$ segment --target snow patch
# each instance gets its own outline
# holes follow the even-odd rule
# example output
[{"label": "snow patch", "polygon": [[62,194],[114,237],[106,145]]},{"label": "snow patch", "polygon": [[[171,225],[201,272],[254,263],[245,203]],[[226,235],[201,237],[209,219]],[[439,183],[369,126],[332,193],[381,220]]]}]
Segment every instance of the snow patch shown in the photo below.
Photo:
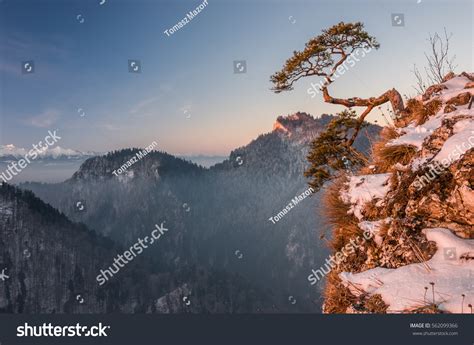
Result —
[{"label": "snow patch", "polygon": [[433,117],[422,125],[418,126],[412,123],[403,129],[404,134],[399,137],[388,142],[386,146],[412,145],[420,149],[422,148],[422,145],[425,139],[432,134],[436,129],[440,127],[443,119],[443,115],[438,115]]},{"label": "snow patch", "polygon": [[450,164],[456,161],[461,157],[469,150],[474,147],[474,122],[470,119],[458,121],[453,127],[453,135],[446,140],[443,145],[441,149],[435,157],[434,159],[439,162],[441,162],[444,160],[448,160]]},{"label": "snow patch", "polygon": [[350,180],[347,182],[348,187],[347,191],[343,190],[340,194],[341,199],[343,202],[351,204],[348,214],[354,214],[361,221],[363,217],[362,212],[363,208],[366,203],[375,199],[380,199],[379,203],[385,196],[389,190],[390,187],[388,181],[391,175],[390,173],[385,173],[383,174],[362,175],[356,176],[351,176]]},{"label": "snow patch", "polygon": [[391,218],[389,216],[388,218],[376,221],[363,221],[358,224],[359,228],[363,230],[363,231],[367,231],[371,233],[373,236],[375,242],[379,247],[382,243],[383,239],[379,234],[379,231],[381,226],[390,222]]},{"label": "snow patch", "polygon": [[[412,264],[395,269],[388,269],[379,267],[356,274],[345,272],[340,273],[340,278],[355,296],[367,291],[370,295],[379,294],[388,306],[387,312],[397,313],[414,309],[433,303],[433,289],[434,291],[434,303],[442,310],[453,313],[471,313],[468,304],[474,304],[474,260],[468,257],[474,257],[474,240],[462,239],[454,235],[449,229],[441,228],[423,229],[429,241],[436,241],[437,250],[434,256],[424,263]],[[464,305],[462,303],[464,294]]]},{"label": "snow patch", "polygon": [[451,79],[443,83],[447,88],[447,89],[441,91],[439,99],[444,103],[448,101],[452,98],[462,93],[469,92],[473,95],[474,91],[473,89],[464,89],[465,85],[471,81],[463,76],[459,76]]}]

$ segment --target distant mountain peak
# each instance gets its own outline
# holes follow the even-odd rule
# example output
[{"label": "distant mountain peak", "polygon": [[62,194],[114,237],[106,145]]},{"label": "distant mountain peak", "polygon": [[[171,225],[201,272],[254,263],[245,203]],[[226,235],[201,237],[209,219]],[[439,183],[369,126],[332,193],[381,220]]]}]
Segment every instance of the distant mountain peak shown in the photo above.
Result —
[{"label": "distant mountain peak", "polygon": [[273,133],[289,138],[294,141],[306,144],[312,141],[321,131],[325,129],[327,125],[335,116],[323,114],[319,117],[315,117],[305,112],[297,112],[286,116],[279,116],[276,120],[273,126]]},{"label": "distant mountain peak", "polygon": [[184,173],[196,173],[201,172],[204,168],[200,167],[196,164],[174,156],[162,151],[152,150],[147,153],[146,149],[132,148],[127,148],[109,152],[104,155],[100,155],[92,157],[84,161],[77,172],[72,176],[72,180],[85,180],[93,178],[118,178],[119,180],[126,181],[135,177],[147,177],[157,178],[166,174],[177,175]]},{"label": "distant mountain peak", "polygon": [[297,112],[297,113],[285,116],[279,116],[273,126],[273,130],[276,131],[282,132],[290,136],[295,132],[309,127],[316,121],[314,117],[304,112]]},{"label": "distant mountain peak", "polygon": [[[41,151],[38,155],[38,160],[45,159],[76,159],[85,158],[97,155],[97,153],[93,152],[83,152],[76,150],[71,149],[63,148],[59,146],[49,147],[45,150]],[[24,157],[32,149],[28,149],[17,147],[13,144],[8,144],[6,145],[0,145],[0,160],[4,160],[19,159]]]}]

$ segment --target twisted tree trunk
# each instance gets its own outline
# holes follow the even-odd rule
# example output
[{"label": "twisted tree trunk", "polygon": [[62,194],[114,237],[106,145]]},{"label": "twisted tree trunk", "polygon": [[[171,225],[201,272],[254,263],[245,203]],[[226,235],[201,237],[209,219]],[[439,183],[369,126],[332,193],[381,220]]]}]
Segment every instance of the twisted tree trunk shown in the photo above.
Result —
[{"label": "twisted tree trunk", "polygon": [[324,101],[328,103],[342,105],[348,108],[357,107],[367,107],[358,118],[358,123],[352,136],[345,145],[352,146],[359,132],[366,117],[373,109],[373,108],[381,105],[387,102],[390,102],[393,110],[396,115],[398,115],[405,109],[402,97],[398,91],[394,88],[387,91],[378,97],[373,97],[365,99],[357,97],[345,99],[335,98],[329,95],[327,86],[332,82],[330,80],[326,85],[322,87]]}]

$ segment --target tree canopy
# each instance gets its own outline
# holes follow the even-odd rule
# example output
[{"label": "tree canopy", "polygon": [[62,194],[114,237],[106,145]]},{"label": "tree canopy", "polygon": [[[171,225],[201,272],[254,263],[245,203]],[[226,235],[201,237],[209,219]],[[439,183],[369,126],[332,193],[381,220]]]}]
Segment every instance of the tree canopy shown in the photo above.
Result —
[{"label": "tree canopy", "polygon": [[358,49],[379,48],[378,42],[364,30],[362,22],[350,23],[341,22],[328,29],[322,31],[322,34],[309,40],[306,44],[304,51],[294,51],[293,56],[287,60],[282,70],[271,76],[271,80],[274,85],[273,91],[277,93],[284,91],[292,90],[295,82],[304,77],[315,76],[326,77],[328,83],[336,71],[338,66],[342,64],[347,58],[347,57]]},{"label": "tree canopy", "polygon": [[387,90],[379,96],[366,98],[355,97],[345,98],[337,98],[330,95],[328,87],[335,81],[334,77],[339,67],[345,63],[353,54],[357,55],[360,49],[366,50],[381,47],[376,39],[365,31],[363,23],[359,22],[351,23],[341,22],[323,31],[321,34],[309,40],[302,51],[294,51],[293,56],[286,61],[282,69],[271,76],[270,80],[273,84],[272,90],[276,93],[292,90],[295,83],[302,78],[315,76],[324,78],[324,82],[320,85],[324,101],[328,103],[341,105],[347,108],[358,107],[366,107],[359,115],[352,111],[339,114],[340,118],[333,121],[323,133],[313,141],[312,148],[308,158],[312,165],[305,175],[314,179],[310,184],[315,188],[321,187],[324,182],[330,178],[333,171],[347,167],[347,161],[353,165],[361,164],[363,155],[352,147],[354,142],[357,137],[367,115],[375,108],[389,101],[395,114],[399,115],[404,109],[403,99],[396,89]]}]

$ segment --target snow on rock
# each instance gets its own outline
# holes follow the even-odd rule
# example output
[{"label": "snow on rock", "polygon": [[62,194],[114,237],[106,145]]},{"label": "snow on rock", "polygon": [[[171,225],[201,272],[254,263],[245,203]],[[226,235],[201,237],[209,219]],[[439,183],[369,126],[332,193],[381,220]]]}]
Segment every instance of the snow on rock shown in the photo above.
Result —
[{"label": "snow on rock", "polygon": [[469,93],[474,94],[474,89],[468,90],[470,89],[464,89],[465,85],[471,81],[471,80],[464,76],[457,76],[443,83],[447,88],[447,89],[441,91],[439,99],[444,103],[448,101],[459,94],[466,92],[471,92]]},{"label": "snow on rock", "polygon": [[429,156],[426,156],[418,158],[414,158],[411,163],[411,168],[414,172],[415,171],[421,168],[422,166],[433,158],[433,155]]},{"label": "snow on rock", "polygon": [[435,254],[429,261],[403,266],[396,269],[390,269],[378,267],[359,273],[354,273],[343,272],[339,275],[343,283],[357,296],[365,292],[371,295],[379,293],[388,307],[387,312],[404,312],[428,305],[433,303],[433,289],[434,291],[434,302],[440,310],[455,313],[471,313],[468,304],[474,304],[474,240],[462,239],[454,235],[450,230],[443,228],[423,229],[428,239],[437,243],[437,250]]},{"label": "snow on rock", "polygon": [[366,175],[352,176],[348,182],[348,189],[341,191],[341,199],[343,202],[351,204],[348,214],[354,214],[361,221],[363,217],[362,210],[366,203],[376,199],[382,200],[388,192],[389,188],[388,180],[392,174],[386,173],[384,174],[378,174]]},{"label": "snow on rock", "polygon": [[450,164],[454,162],[464,155],[464,153],[474,147],[474,122],[470,119],[465,119],[467,120],[462,120],[456,123],[453,128],[453,135],[446,140],[443,145],[441,150],[437,154],[434,159],[440,162],[447,160]]},{"label": "snow on rock", "polygon": [[425,139],[432,134],[435,130],[441,126],[443,116],[439,115],[432,118],[422,125],[418,126],[413,123],[402,129],[404,134],[397,138],[390,141],[386,146],[408,145],[412,145],[420,149],[422,148],[422,145]]},{"label": "snow on rock", "polygon": [[363,231],[367,231],[371,233],[373,236],[375,242],[379,247],[382,243],[383,239],[379,234],[380,227],[385,224],[391,221],[391,220],[390,216],[388,218],[380,220],[374,221],[363,221],[359,223],[358,224],[359,228],[363,230]]},{"label": "snow on rock", "polygon": [[421,125],[417,125],[413,123],[410,124],[406,127],[399,130],[402,135],[399,137],[390,141],[386,146],[407,145],[412,145],[420,149],[421,149],[425,139],[441,126],[444,119],[451,118],[461,115],[474,115],[474,109],[468,109],[468,104],[455,107],[458,109],[450,113],[444,113],[444,105],[453,98],[459,95],[467,92],[474,96],[474,89],[466,89],[464,88],[470,81],[466,76],[457,76],[441,84],[447,87],[436,94],[435,94],[424,103],[427,103],[434,99],[439,99],[443,104],[443,105],[435,116],[432,116],[428,121]]},{"label": "snow on rock", "polygon": [[[472,313],[469,304],[474,305],[474,190],[472,186],[472,168],[474,160],[474,107],[468,108],[474,94],[474,78],[464,73],[458,76],[447,76],[444,83],[430,86],[424,94],[416,98],[426,104],[439,100],[424,108],[418,104],[401,114],[400,121],[396,121],[394,129],[398,132],[398,137],[387,142],[385,146],[411,145],[417,149],[415,153],[408,153],[399,159],[394,153],[390,167],[378,166],[379,174],[352,176],[340,192],[340,199],[349,206],[348,214],[353,214],[358,220],[358,227],[373,234],[376,247],[371,244],[365,248],[366,261],[361,262],[360,257],[349,258],[346,266],[341,266],[337,271],[342,283],[358,298],[351,302],[349,307],[340,304],[337,294],[333,300],[332,292],[338,285],[328,282],[327,312],[339,311],[374,312],[367,303],[369,296],[380,295],[389,313],[429,312]],[[434,160],[442,166],[450,168],[442,175],[430,165]],[[372,164],[386,158],[374,152]],[[422,112],[431,111],[439,106],[439,110],[430,116]],[[420,183],[422,177],[430,182],[439,179],[434,183]],[[414,183],[415,179],[419,182],[421,189]],[[379,234],[384,228],[384,238]],[[436,305],[437,309],[426,308]]]},{"label": "snow on rock", "polygon": [[462,75],[461,75],[454,77],[443,83],[441,83],[447,87],[447,89],[442,91],[441,93],[449,91],[463,89],[466,84],[470,82],[470,79]]}]

